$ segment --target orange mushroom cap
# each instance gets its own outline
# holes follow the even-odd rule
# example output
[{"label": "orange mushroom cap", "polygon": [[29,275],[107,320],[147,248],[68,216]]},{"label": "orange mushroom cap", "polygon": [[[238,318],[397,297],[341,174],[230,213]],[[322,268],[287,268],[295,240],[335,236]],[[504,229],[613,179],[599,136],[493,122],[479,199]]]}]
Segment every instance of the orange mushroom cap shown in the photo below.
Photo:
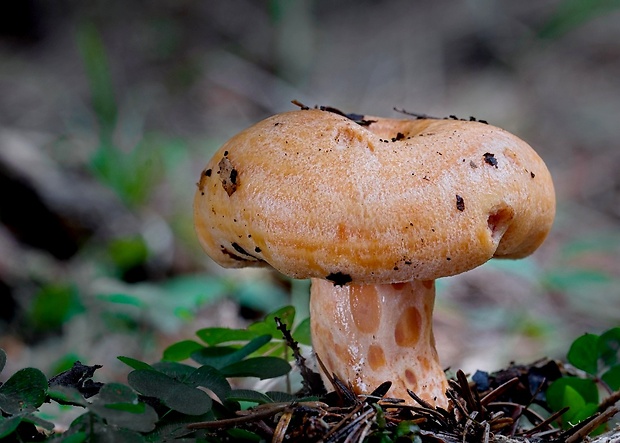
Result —
[{"label": "orange mushroom cap", "polygon": [[194,202],[194,218],[197,233],[204,250],[223,267],[270,266],[293,278],[323,278],[338,284],[390,283],[434,279],[463,272],[476,267],[493,257],[518,258],[529,255],[542,243],[550,229],[555,215],[555,195],[550,174],[542,160],[528,144],[504,130],[479,122],[433,119],[399,120],[364,116],[363,125],[336,113],[319,110],[301,110],[274,115],[235,135],[217,151],[201,174]]}]

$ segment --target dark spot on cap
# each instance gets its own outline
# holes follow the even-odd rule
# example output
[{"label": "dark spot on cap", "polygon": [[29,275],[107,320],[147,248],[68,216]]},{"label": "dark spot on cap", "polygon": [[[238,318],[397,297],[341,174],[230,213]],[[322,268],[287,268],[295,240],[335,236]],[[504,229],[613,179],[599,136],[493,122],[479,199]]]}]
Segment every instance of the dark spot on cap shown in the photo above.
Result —
[{"label": "dark spot on cap", "polygon": [[403,140],[405,137],[403,133],[399,132],[398,132],[396,136],[391,139],[392,141],[393,142]]},{"label": "dark spot on cap", "polygon": [[457,210],[462,211],[464,211],[465,207],[464,201],[462,197],[461,196],[457,194],[456,197],[456,206]]},{"label": "dark spot on cap", "polygon": [[224,189],[230,197],[236,190],[238,185],[238,172],[227,157],[223,157],[218,165],[219,169],[218,173]]},{"label": "dark spot on cap", "polygon": [[233,253],[221,245],[220,247],[223,254],[228,256],[233,259],[239,261],[248,261],[248,260],[244,258]]},{"label": "dark spot on cap", "polygon": [[530,172],[531,178],[535,178],[535,174],[532,172]]},{"label": "dark spot on cap", "polygon": [[[220,244],[221,252],[224,254],[236,260],[246,262],[263,262],[265,261],[249,253],[237,243],[231,243],[231,246],[240,254],[246,256],[245,258],[230,251],[226,248]],[[261,248],[255,248],[259,250],[255,252],[260,252],[260,249]]]},{"label": "dark spot on cap", "polygon": [[255,247],[254,251],[257,253],[261,253],[262,251],[260,247]]},{"label": "dark spot on cap", "polygon": [[230,151],[225,150],[227,151],[224,151],[224,155],[225,157],[228,156],[229,152]]},{"label": "dark spot on cap", "polygon": [[207,169],[205,172],[205,176],[210,177],[211,177],[212,173],[212,169]]},{"label": "dark spot on cap", "polygon": [[236,251],[244,255],[251,256],[247,251],[238,244],[235,242],[234,241],[231,245]]},{"label": "dark spot on cap", "polygon": [[497,168],[497,164],[498,164],[497,160],[494,156],[494,154],[490,153],[486,152],[488,153],[483,154],[484,160],[486,163]]},{"label": "dark spot on cap", "polygon": [[336,273],[330,273],[327,277],[326,275],[326,279],[333,282],[334,286],[343,286],[347,284],[348,283],[352,282],[352,279],[350,275],[342,273],[340,271]]}]

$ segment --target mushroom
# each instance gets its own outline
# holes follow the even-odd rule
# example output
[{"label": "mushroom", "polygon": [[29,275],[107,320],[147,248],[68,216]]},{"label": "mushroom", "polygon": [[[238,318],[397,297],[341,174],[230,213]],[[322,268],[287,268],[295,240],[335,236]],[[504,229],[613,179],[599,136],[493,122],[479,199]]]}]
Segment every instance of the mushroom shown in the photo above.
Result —
[{"label": "mushroom", "polygon": [[312,278],[310,305],[313,348],[329,374],[351,383],[357,393],[368,393],[385,381],[393,382],[388,396],[411,400],[407,388],[432,405],[447,407],[447,382],[436,352],[432,328],[432,316],[435,294],[435,279],[464,272],[483,264],[492,257],[519,258],[529,255],[544,241],[555,215],[555,197],[551,176],[542,160],[526,142],[503,130],[481,122],[427,118],[400,120],[364,116],[362,120],[326,110],[308,109],[278,114],[264,120],[234,136],[217,151],[201,174],[194,202],[195,227],[202,246],[211,258],[224,267],[269,266],[293,278]]}]

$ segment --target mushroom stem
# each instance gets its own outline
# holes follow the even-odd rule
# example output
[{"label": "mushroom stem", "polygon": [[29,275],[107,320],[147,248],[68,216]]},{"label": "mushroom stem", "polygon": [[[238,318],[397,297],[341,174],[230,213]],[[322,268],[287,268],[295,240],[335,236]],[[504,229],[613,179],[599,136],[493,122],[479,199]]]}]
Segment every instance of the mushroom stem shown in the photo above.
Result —
[{"label": "mushroom stem", "polygon": [[437,355],[432,328],[432,313],[434,305],[435,287],[434,281],[414,281],[403,283],[378,285],[362,284],[351,284],[344,286],[335,286],[331,281],[312,279],[310,307],[312,338],[314,350],[330,373],[351,384],[357,393],[369,393],[386,380],[393,383],[388,396],[402,399],[411,404],[416,404],[407,393],[408,388],[428,403],[447,408],[448,402],[445,392],[448,385]]}]

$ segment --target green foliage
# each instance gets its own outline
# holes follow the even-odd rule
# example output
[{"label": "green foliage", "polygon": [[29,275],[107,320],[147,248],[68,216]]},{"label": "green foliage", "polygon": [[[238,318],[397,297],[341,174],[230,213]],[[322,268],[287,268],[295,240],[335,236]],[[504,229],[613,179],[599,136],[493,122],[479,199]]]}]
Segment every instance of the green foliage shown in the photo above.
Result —
[{"label": "green foliage", "polygon": [[[218,441],[222,438],[240,442],[261,441],[260,433],[235,427],[219,432],[217,437],[204,429],[188,428],[188,424],[243,417],[236,413],[246,407],[255,406],[264,410],[280,411],[283,406],[308,401],[288,392],[271,391],[263,392],[245,388],[233,388],[230,379],[251,377],[261,379],[271,379],[288,374],[291,368],[290,358],[284,350],[285,340],[273,338],[282,336],[276,318],[294,325],[295,309],[284,306],[245,329],[207,328],[197,332],[198,340],[185,340],[174,344],[165,351],[162,360],[151,364],[129,357],[118,358],[130,368],[126,383],[95,383],[91,378],[98,366],[91,367],[75,363],[72,368],[48,380],[39,369],[27,368],[19,370],[0,386],[0,438],[16,438],[20,432],[37,432],[36,428],[46,430],[47,434],[41,436],[41,441],[78,443],[88,441],[141,442],[192,441]],[[613,328],[600,335],[586,334],[574,341],[567,355],[570,364],[588,376],[564,376],[553,382],[545,393],[549,407],[555,410],[571,407],[562,417],[565,429],[590,417],[598,411],[601,386],[609,392],[620,389],[620,328]],[[420,429],[416,424],[404,421],[395,426],[386,419],[385,411],[377,404],[373,404],[376,419],[365,441],[387,443],[402,441],[421,442]],[[53,402],[82,411],[65,432],[57,435],[52,432],[54,425],[39,416],[39,408],[46,402]],[[308,339],[306,321],[299,324],[292,334]],[[0,372],[4,369],[7,355],[0,349]]]},{"label": "green foliage", "polygon": [[[37,417],[33,413],[46,401],[47,379],[42,372],[37,369],[31,368],[25,368],[18,371],[9,378],[5,383],[0,386],[0,410],[2,414],[0,417],[0,439],[1,439],[15,432],[22,423],[32,425],[34,424],[48,430],[53,429],[53,424]],[[3,368],[6,361],[6,353],[0,348],[0,367]]]},{"label": "green foliage", "polygon": [[394,430],[389,430],[382,429],[370,435],[365,441],[368,443],[390,443],[403,442],[422,443],[422,439],[419,434],[420,429],[419,426],[408,421],[401,421]]},{"label": "green foliage", "polygon": [[146,262],[149,252],[146,244],[143,238],[139,236],[131,236],[133,237],[119,238],[112,241],[108,244],[108,253],[115,266],[122,271],[126,271],[132,267]]},{"label": "green foliage", "polygon": [[46,398],[47,383],[47,379],[43,373],[37,369],[31,368],[25,368],[18,371],[5,382],[0,388],[0,408],[4,413],[12,415],[28,412],[32,412],[42,405]]},{"label": "green foliage", "polygon": [[29,306],[28,317],[30,326],[36,331],[45,331],[58,329],[73,316],[84,311],[84,308],[79,298],[77,289],[74,285],[57,283],[45,285],[36,292],[32,301]]},{"label": "green foliage", "polygon": [[[211,365],[220,368],[236,361],[241,357],[250,356],[257,357],[256,350],[261,348],[262,363],[270,366],[269,362],[276,362],[272,360],[266,360],[265,356],[286,357],[286,345],[283,339],[273,339],[282,335],[276,326],[275,317],[279,318],[282,323],[289,325],[295,324],[295,311],[293,307],[286,306],[266,316],[264,320],[253,323],[246,329],[234,329],[217,327],[201,329],[195,333],[207,346],[202,345],[194,341],[185,341],[174,344],[164,351],[164,358],[175,361],[180,361],[190,357],[199,363]],[[294,340],[300,343],[310,345],[309,318],[298,324],[292,333]]]},{"label": "green foliage", "polygon": [[[86,389],[96,385],[87,374],[93,374],[97,367],[80,366],[82,376],[77,377],[63,373],[49,381],[39,369],[27,368],[19,370],[0,386],[0,439],[18,433],[22,428],[36,426],[51,432],[53,424],[38,417],[38,408],[47,401],[82,409],[83,413],[72,422],[68,430],[62,434],[48,436],[45,441],[77,443],[87,441],[141,442],[164,442],[187,436],[195,440],[206,436],[206,431],[192,431],[185,426],[189,423],[214,420],[220,417],[232,416],[241,408],[241,404],[250,405],[296,401],[296,396],[285,392],[272,392],[262,393],[249,389],[232,389],[229,379],[247,377],[270,379],[288,374],[291,369],[290,361],[270,354],[282,351],[283,341],[271,337],[283,335],[276,327],[274,317],[293,323],[295,316],[294,308],[286,307],[269,314],[264,320],[254,323],[246,330],[218,328],[203,329],[196,334],[204,343],[187,340],[175,344],[166,350],[161,361],[151,364],[127,357],[118,358],[132,369],[127,378],[127,384],[114,383],[100,384],[98,391],[91,399]],[[241,429],[231,429],[228,434],[241,441],[255,441],[258,435]],[[0,373],[6,362],[6,353],[0,349]],[[192,360],[191,364],[181,363],[180,360]]]},{"label": "green foliage", "polygon": [[77,34],[77,40],[90,90],[92,108],[99,131],[99,146],[92,156],[90,163],[91,169],[100,180],[114,190],[123,201],[130,206],[136,206],[143,203],[149,198],[165,171],[166,160],[172,157],[165,151],[178,149],[178,143],[159,137],[155,140],[143,134],[132,134],[130,146],[119,146],[117,133],[122,132],[122,123],[119,119],[120,112],[115,95],[111,71],[104,43],[97,28],[91,24],[81,26]]},{"label": "green foliage", "polygon": [[150,397],[154,397],[160,400],[166,406],[171,409],[187,415],[201,415],[210,411],[212,407],[212,402],[210,397],[203,391],[199,390],[194,386],[155,370],[143,370],[134,370],[129,374],[128,379],[129,385],[142,394]]},{"label": "green foliage", "polygon": [[155,428],[158,417],[154,409],[150,406],[139,400],[135,392],[128,387],[124,385],[116,383],[111,383],[103,386],[94,401],[89,405],[89,409],[94,413],[98,415],[108,423],[112,423],[116,426],[134,431],[143,432],[147,432],[151,431]]},{"label": "green foliage", "polygon": [[77,37],[78,46],[82,56],[83,62],[90,88],[92,101],[92,106],[98,120],[100,127],[101,137],[104,138],[110,135],[115,127],[118,113],[111,77],[109,64],[105,52],[105,48],[100,35],[95,26],[91,24],[87,24],[82,26],[79,30]]},{"label": "green foliage", "polygon": [[[58,143],[59,150],[74,149],[67,141],[88,135],[89,145],[94,148],[86,157],[78,156],[93,177],[114,191],[127,206],[127,213],[132,214],[132,226],[120,233],[116,226],[107,226],[104,236],[96,236],[80,244],[79,260],[59,266],[66,277],[59,283],[57,274],[37,268],[32,280],[40,283],[40,287],[32,296],[23,298],[23,321],[18,322],[36,339],[44,333],[57,332],[78,315],[86,315],[94,335],[110,331],[131,333],[147,344],[155,332],[172,332],[192,319],[204,304],[224,296],[236,297],[262,313],[287,303],[281,292],[266,284],[253,288],[248,284],[231,284],[222,279],[200,276],[178,277],[154,285],[142,282],[166,275],[177,275],[161,264],[161,257],[171,245],[182,247],[176,242],[180,229],[188,230],[195,245],[195,239],[187,210],[187,169],[191,162],[186,140],[145,131],[142,123],[147,109],[136,110],[132,98],[115,97],[114,71],[116,67],[108,56],[104,36],[93,23],[85,23],[78,28],[75,36],[90,94],[90,118],[92,125],[67,134]],[[70,230],[80,231],[85,241],[90,232],[81,232],[82,222],[66,221]],[[156,200],[165,207],[165,217],[150,198],[156,190],[163,190]],[[157,229],[160,225],[166,235],[172,234],[165,249],[158,240],[163,237]],[[92,269],[94,278],[83,278],[85,269]]]},{"label": "green foliage", "polygon": [[559,4],[555,13],[544,25],[539,32],[539,37],[551,39],[560,37],[591,20],[599,16],[612,12],[620,7],[620,1],[616,0],[564,0]]},{"label": "green foliage", "polygon": [[144,143],[139,143],[127,152],[108,141],[102,141],[92,160],[92,168],[102,182],[108,185],[129,205],[134,206],[145,202],[160,181],[163,174],[161,152],[156,151],[158,146],[148,146]]},{"label": "green foliage", "polygon": [[620,389],[620,328],[613,328],[600,335],[590,334],[585,334],[574,341],[567,354],[567,361],[576,368],[584,371],[587,377],[568,376],[560,378],[551,384],[546,393],[547,403],[553,410],[558,411],[566,407],[570,408],[562,417],[563,428],[567,428],[580,422],[597,412],[600,401],[599,394],[601,390],[611,393]]},{"label": "green foliage", "polygon": [[[153,331],[174,332],[194,318],[205,306],[226,296],[238,300],[242,304],[241,297],[254,298],[253,306],[260,311],[267,311],[276,306],[282,306],[287,299],[283,290],[272,285],[264,284],[265,288],[261,288],[248,281],[231,281],[223,278],[204,275],[187,275],[175,277],[157,284],[149,283],[139,283],[129,284],[111,279],[104,290],[97,294],[91,314],[96,310],[100,313],[104,328],[117,332],[122,331],[134,334],[141,334]],[[177,355],[173,354],[183,352],[187,344],[180,344],[166,352],[164,359],[179,361],[189,357],[188,353]],[[305,343],[307,339],[300,331],[300,342]],[[269,292],[271,298],[262,298],[264,292]],[[278,336],[272,327],[270,336]],[[258,335],[248,331],[253,338]]]}]

